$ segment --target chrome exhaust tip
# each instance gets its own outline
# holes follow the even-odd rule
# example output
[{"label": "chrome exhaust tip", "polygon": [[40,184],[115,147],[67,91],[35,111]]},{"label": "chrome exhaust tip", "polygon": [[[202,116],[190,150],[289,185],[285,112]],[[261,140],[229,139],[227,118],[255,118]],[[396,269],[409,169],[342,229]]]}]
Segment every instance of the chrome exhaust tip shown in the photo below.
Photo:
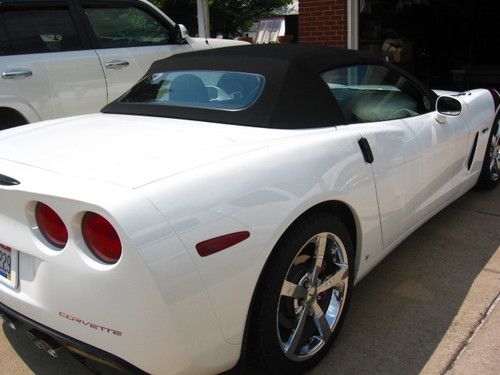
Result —
[{"label": "chrome exhaust tip", "polygon": [[27,335],[37,348],[46,352],[53,358],[58,358],[58,353],[61,349],[61,345],[55,340],[51,337],[35,329],[32,329],[26,332]]},{"label": "chrome exhaust tip", "polygon": [[0,321],[1,321],[7,325],[11,330],[16,330],[17,328],[14,322],[15,322],[15,320],[8,317],[4,314],[2,314],[4,313],[0,314]]}]

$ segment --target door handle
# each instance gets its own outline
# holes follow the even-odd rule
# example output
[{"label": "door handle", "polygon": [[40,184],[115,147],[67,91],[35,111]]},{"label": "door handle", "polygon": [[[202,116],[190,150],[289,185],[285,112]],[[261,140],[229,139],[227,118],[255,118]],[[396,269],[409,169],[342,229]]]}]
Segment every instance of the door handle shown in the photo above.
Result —
[{"label": "door handle", "polygon": [[109,69],[113,69],[115,70],[122,69],[129,66],[130,65],[128,61],[120,60],[113,60],[105,63],[105,67]]},{"label": "door handle", "polygon": [[8,71],[2,72],[1,76],[2,76],[3,79],[18,79],[32,77],[33,75],[32,71],[28,70],[11,70],[13,71]]}]

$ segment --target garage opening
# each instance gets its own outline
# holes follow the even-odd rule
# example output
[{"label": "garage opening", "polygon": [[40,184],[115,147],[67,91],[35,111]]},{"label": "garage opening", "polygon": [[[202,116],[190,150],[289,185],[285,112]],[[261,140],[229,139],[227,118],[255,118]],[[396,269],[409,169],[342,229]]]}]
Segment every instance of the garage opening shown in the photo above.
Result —
[{"label": "garage opening", "polygon": [[500,1],[490,0],[359,0],[359,49],[381,55],[412,73],[433,88],[460,90],[465,90],[480,87],[492,87],[500,89],[500,63],[499,54],[500,26],[497,21],[500,14]]}]

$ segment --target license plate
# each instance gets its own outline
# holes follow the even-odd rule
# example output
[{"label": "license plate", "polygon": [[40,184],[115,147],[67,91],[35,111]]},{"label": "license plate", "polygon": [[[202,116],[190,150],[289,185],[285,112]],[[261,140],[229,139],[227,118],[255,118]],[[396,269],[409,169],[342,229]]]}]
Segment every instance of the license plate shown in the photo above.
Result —
[{"label": "license plate", "polygon": [[0,282],[14,288],[17,287],[18,277],[18,251],[0,243]]}]

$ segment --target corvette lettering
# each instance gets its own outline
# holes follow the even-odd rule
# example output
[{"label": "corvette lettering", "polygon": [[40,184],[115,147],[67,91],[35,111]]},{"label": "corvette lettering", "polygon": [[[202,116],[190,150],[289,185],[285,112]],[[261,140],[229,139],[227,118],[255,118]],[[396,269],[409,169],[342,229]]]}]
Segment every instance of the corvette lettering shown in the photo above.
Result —
[{"label": "corvette lettering", "polygon": [[73,316],[69,314],[63,312],[59,312],[59,316],[68,320],[87,327],[106,333],[118,336],[122,336],[123,334],[122,332],[117,330],[105,327]]}]

